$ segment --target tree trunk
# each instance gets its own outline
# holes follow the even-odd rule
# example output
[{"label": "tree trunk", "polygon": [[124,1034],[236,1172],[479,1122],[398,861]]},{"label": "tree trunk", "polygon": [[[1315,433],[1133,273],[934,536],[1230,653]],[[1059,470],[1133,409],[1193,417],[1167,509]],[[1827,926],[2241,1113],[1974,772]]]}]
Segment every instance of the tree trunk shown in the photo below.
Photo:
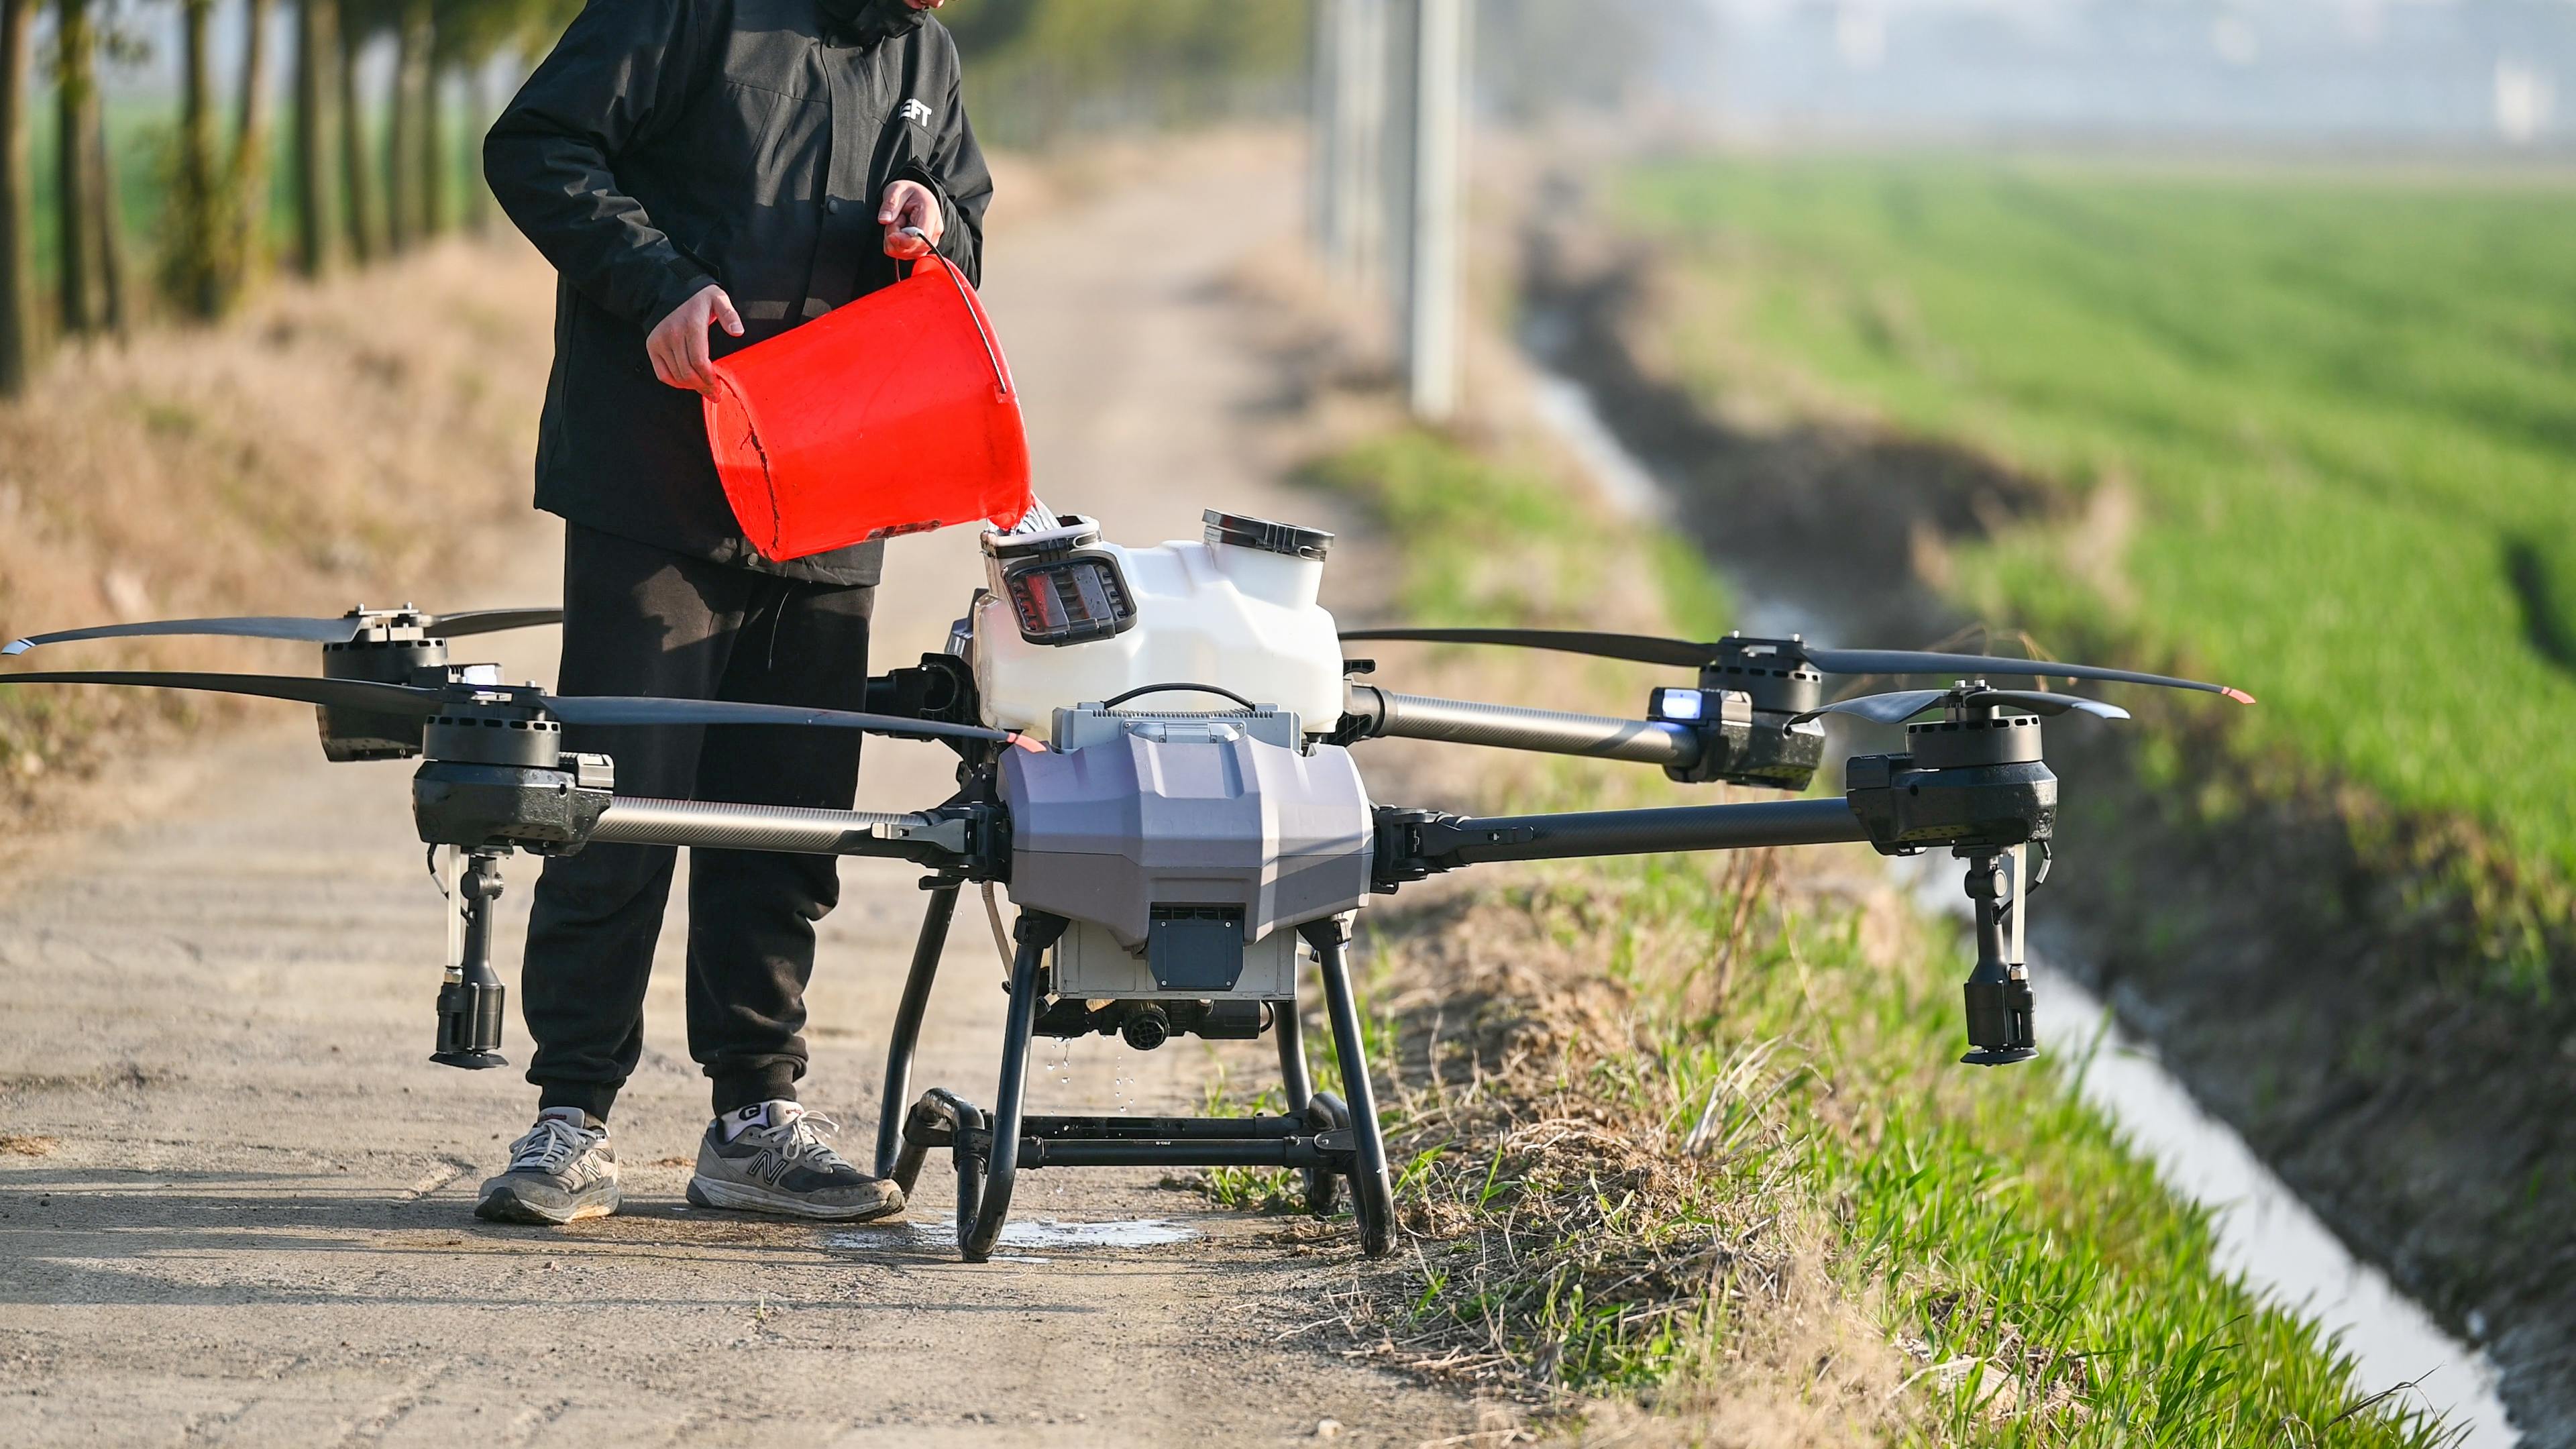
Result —
[{"label": "tree trunk", "polygon": [[220,313],[223,301],[221,279],[226,269],[222,251],[231,236],[216,214],[221,200],[217,186],[209,30],[213,0],[180,0],[182,23],[182,86],[175,184],[171,200],[175,225],[164,228],[165,274],[171,297],[190,315],[208,319]]},{"label": "tree trunk", "polygon": [[84,335],[96,329],[93,227],[97,207],[87,191],[94,172],[86,163],[87,139],[95,127],[92,111],[96,103],[94,68],[95,36],[88,0],[57,0],[57,188],[58,276],[62,324],[66,335]]},{"label": "tree trunk", "polygon": [[371,151],[366,144],[366,112],[361,102],[360,63],[365,39],[336,0],[306,0],[332,9],[339,42],[337,81],[344,213],[347,240],[352,260],[363,267],[379,253],[378,208]]},{"label": "tree trunk", "polygon": [[468,224],[477,235],[489,235],[495,228],[497,209],[480,165],[479,148],[472,139],[490,127],[502,105],[491,93],[494,71],[488,60],[467,70],[467,91],[470,119],[468,130],[468,170],[465,191]]},{"label": "tree trunk", "polygon": [[297,34],[294,76],[295,114],[292,142],[293,194],[297,228],[296,262],[301,275],[315,279],[329,270],[334,250],[326,140],[330,128],[333,93],[330,73],[339,56],[336,0],[301,0],[297,7]]},{"label": "tree trunk", "polygon": [[30,76],[29,52],[35,0],[0,0],[0,399],[21,395],[32,379],[34,361],[32,247],[32,195],[26,107]]},{"label": "tree trunk", "polygon": [[390,238],[393,251],[402,252],[424,239],[422,163],[427,148],[421,133],[432,38],[428,0],[405,0],[398,35],[398,56],[388,140]]},{"label": "tree trunk", "polygon": [[437,236],[449,227],[444,95],[444,77],[433,60],[425,69],[421,106],[421,190],[420,215],[425,236]]},{"label": "tree trunk", "polygon": [[228,213],[234,227],[224,284],[228,301],[242,292],[265,262],[270,172],[269,135],[270,90],[268,82],[270,21],[273,13],[272,0],[245,0],[245,35],[233,152],[227,171]]},{"label": "tree trunk", "polygon": [[84,151],[90,174],[87,185],[95,208],[93,227],[103,306],[103,326],[121,341],[127,336],[131,320],[120,203],[116,185],[115,170],[104,121],[103,106],[91,106],[94,124]]}]

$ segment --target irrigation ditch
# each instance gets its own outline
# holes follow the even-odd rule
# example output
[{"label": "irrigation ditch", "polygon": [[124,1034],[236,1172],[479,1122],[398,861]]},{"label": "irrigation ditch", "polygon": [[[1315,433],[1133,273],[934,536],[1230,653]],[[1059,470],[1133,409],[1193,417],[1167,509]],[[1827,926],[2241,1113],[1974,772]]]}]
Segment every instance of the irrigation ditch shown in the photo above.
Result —
[{"label": "irrigation ditch", "polygon": [[[2154,1058],[2120,1056],[2084,1085],[2183,1190],[2218,1207],[2234,1265],[2338,1327],[2380,1380],[2439,1370],[2421,1390],[2469,1430],[2468,1444],[2576,1445],[2576,1090],[2576,1002],[2500,981],[2489,963],[2514,950],[2565,963],[2576,950],[2513,908],[2530,884],[2462,824],[2397,818],[2310,765],[2244,758],[2226,747],[2223,723],[2181,704],[2123,699],[2141,715],[2136,731],[2053,731],[2051,753],[2071,780],[2059,871],[2044,896],[2045,945],[2062,979],[2042,1002],[2044,1034],[2072,1046],[2102,1001]],[[1955,547],[2033,524],[2086,532],[2062,493],[1966,450],[1833,417],[1745,426],[1716,415],[1641,343],[1640,312],[1658,304],[1653,252],[1537,228],[1524,238],[1519,289],[1525,348],[1563,385],[1541,402],[1611,495],[1658,509],[1732,579],[1762,625],[1812,623],[1838,643],[1917,647],[1976,628],[1941,588]],[[2052,654],[2119,654],[2120,640],[2046,639]]]}]

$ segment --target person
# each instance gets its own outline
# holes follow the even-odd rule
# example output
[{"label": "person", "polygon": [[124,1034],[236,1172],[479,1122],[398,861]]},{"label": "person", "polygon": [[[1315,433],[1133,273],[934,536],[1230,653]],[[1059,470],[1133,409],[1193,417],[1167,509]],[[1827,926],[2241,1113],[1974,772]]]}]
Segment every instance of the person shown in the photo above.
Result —
[{"label": "person", "polygon": [[[559,272],[555,357],[539,428],[535,502],[565,519],[563,656],[558,690],[864,709],[869,629],[882,545],[870,543],[781,564],[762,559],[737,529],[716,477],[698,394],[713,386],[712,362],[895,281],[906,262],[934,251],[977,281],[991,178],[965,114],[954,39],[929,13],[945,0],[591,0],[488,132],[484,173],[502,209]],[[852,1222],[900,1212],[902,1194],[834,1153],[796,1101],[816,926],[839,892],[833,858],[695,849],[690,866],[685,1006],[691,1054],[711,1080],[715,1116],[700,1143],[688,1198],[705,1206]],[[621,1202],[607,1120],[642,1053],[643,1002],[677,854],[667,847],[599,844],[547,863],[534,895],[521,990],[540,1112],[477,1202],[484,1219],[555,1224],[614,1213]],[[612,755],[621,793],[848,810],[855,802],[859,735],[821,728],[567,729],[564,748]]]}]

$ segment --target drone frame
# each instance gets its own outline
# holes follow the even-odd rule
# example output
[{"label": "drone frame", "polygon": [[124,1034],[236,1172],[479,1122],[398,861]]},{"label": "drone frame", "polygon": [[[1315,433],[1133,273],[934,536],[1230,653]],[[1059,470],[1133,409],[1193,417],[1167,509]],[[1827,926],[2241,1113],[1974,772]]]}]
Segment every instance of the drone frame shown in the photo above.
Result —
[{"label": "drone frame", "polygon": [[[406,667],[403,681],[132,673],[0,674],[0,683],[86,683],[227,690],[319,705],[328,755],[335,711],[393,720],[389,745],[423,760],[413,779],[414,823],[435,855],[452,907],[434,1061],[467,1069],[502,1066],[503,986],[490,961],[501,860],[516,849],[547,857],[609,842],[903,859],[925,867],[928,898],[887,1047],[874,1169],[911,1192],[930,1150],[948,1148],[957,1169],[957,1243],[968,1261],[987,1260],[999,1241],[1020,1171],[1073,1167],[1271,1167],[1303,1172],[1309,1209],[1326,1214],[1348,1181],[1364,1254],[1390,1251],[1396,1210],[1348,959],[1352,911],[1293,925],[1314,956],[1343,1092],[1315,1089],[1295,993],[1269,1004],[1287,1113],[1239,1118],[1029,1115],[1027,1057],[1037,1034],[1083,1034],[1047,1017],[1051,950],[1072,923],[1063,915],[1023,908],[1014,931],[1001,1069],[990,1113],[945,1088],[910,1097],[921,1028],[962,888],[1010,880],[1010,823],[993,785],[1001,753],[1027,742],[980,725],[971,671],[949,654],[870,680],[868,714],[648,700],[558,699],[532,687],[499,687],[473,666]],[[1940,720],[1910,726],[1908,752],[1850,757],[1842,797],[1481,818],[1376,805],[1369,882],[1381,894],[1445,871],[1492,862],[1861,843],[1892,856],[1944,847],[1965,862],[1979,958],[1964,987],[1971,1064],[2005,1065],[2037,1054],[2019,903],[2047,875],[2057,784],[2041,757],[2040,716],[2076,711],[2116,718],[2123,712],[2081,697],[1989,688],[1982,682],[1823,704],[1821,676],[1930,659],[2008,675],[2117,679],[2243,695],[2190,681],[2034,661],[1808,650],[1795,640],[1673,646],[1649,662],[1701,664],[1699,690],[1659,690],[1644,721],[1409,695],[1352,681],[1350,708],[1327,742],[1409,737],[1656,764],[1679,780],[1725,779],[1802,789],[1821,751],[1820,715],[1840,712],[1891,724],[1939,708]],[[901,815],[617,796],[611,759],[561,749],[561,724],[702,724],[724,722],[836,727],[942,741],[960,754],[958,795],[932,809]],[[1526,631],[1361,631],[1351,637],[1532,645]],[[1639,657],[1629,636],[1568,635],[1575,652]],[[404,642],[435,618],[405,610],[392,631]],[[492,628],[543,622],[536,611],[507,611]],[[373,616],[354,610],[344,628],[361,637]]]}]

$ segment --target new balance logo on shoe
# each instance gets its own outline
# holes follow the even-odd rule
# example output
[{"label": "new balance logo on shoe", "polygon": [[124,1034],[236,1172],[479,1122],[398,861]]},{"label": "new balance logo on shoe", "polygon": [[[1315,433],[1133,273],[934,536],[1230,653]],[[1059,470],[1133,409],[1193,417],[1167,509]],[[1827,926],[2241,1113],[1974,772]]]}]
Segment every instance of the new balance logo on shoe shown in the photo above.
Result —
[{"label": "new balance logo on shoe", "polygon": [[903,119],[926,129],[932,124],[933,113],[924,102],[916,98],[907,100],[902,108]]}]

